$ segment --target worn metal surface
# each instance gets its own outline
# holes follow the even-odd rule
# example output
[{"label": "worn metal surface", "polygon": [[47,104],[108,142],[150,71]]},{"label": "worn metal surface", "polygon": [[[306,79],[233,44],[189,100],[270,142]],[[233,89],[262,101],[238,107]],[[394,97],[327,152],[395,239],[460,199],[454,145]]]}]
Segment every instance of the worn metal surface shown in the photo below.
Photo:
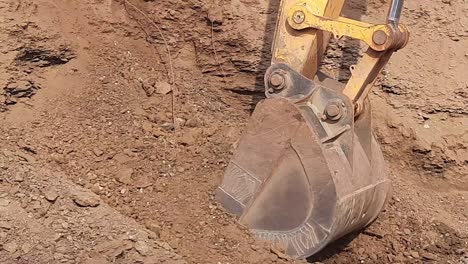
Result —
[{"label": "worn metal surface", "polygon": [[[404,25],[388,24],[375,25],[338,16],[334,18],[326,17],[322,15],[313,8],[313,4],[309,1],[298,1],[289,8],[287,22],[291,28],[299,31],[311,29],[317,29],[332,33],[335,37],[339,38],[345,36],[360,40],[369,46],[360,63],[351,67],[352,76],[343,92],[346,95],[356,104],[356,115],[361,115],[363,104],[378,75],[387,63],[393,53],[407,44],[409,36],[408,30]],[[395,10],[388,13],[399,17]],[[393,1],[391,9],[398,5]]]},{"label": "worn metal surface", "polygon": [[[310,28],[299,32],[290,27],[288,23],[288,11],[300,1],[295,0],[282,0],[280,6],[280,10],[277,23],[273,45],[272,54],[272,63],[286,63],[292,68],[306,77],[313,79],[318,69],[318,67],[330,38],[330,33],[315,29]],[[305,0],[313,10],[315,14],[331,18],[337,18],[340,14],[345,0]]]},{"label": "worn metal surface", "polygon": [[[390,186],[382,153],[371,131],[371,114],[367,96],[378,75],[394,51],[404,46],[408,40],[408,32],[404,26],[395,24],[375,25],[339,17],[344,0],[283,0],[274,43],[272,64],[265,74],[265,93],[267,98],[258,104],[252,116],[246,131],[229,165],[216,195],[219,202],[232,213],[258,237],[284,247],[286,253],[296,258],[303,258],[314,254],[331,242],[351,232],[365,227],[375,220],[388,198]],[[330,35],[354,37],[367,43],[369,47],[359,64],[351,67],[352,77],[346,85],[338,82],[317,71],[318,62]]]},{"label": "worn metal surface", "polygon": [[[297,83],[301,83],[301,89],[296,90],[292,87],[284,96],[275,94],[258,104],[247,129],[226,172],[223,182],[217,193],[218,200],[258,237],[281,245],[286,249],[286,253],[294,257],[301,258],[312,255],[334,240],[352,231],[366,226],[376,218],[385,203],[390,186],[381,151],[370,133],[370,116],[369,109],[355,122],[352,102],[340,92],[342,87],[337,83],[334,90],[301,78]],[[342,102],[342,113],[339,119],[333,120],[326,117],[326,110],[329,102]],[[274,72],[279,69],[287,72],[292,80],[299,74],[283,65],[273,65],[269,72]]]}]

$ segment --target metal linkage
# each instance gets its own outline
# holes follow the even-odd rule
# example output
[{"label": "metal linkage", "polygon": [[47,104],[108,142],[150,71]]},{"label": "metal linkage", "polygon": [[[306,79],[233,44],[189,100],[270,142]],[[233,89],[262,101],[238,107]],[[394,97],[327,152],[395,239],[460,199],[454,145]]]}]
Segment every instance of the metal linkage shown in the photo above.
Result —
[{"label": "metal linkage", "polygon": [[392,55],[395,51],[402,48],[407,44],[409,37],[408,29],[403,25],[398,24],[402,8],[403,1],[398,0],[394,0],[391,5],[388,17],[388,24],[384,24],[376,25],[342,17],[331,18],[323,16],[315,11],[308,1],[300,1],[289,9],[287,21],[290,27],[296,30],[301,31],[311,29],[316,29],[332,33],[335,37],[339,38],[345,36],[360,40],[370,46],[358,65],[351,66],[351,70],[352,76],[343,91],[344,94],[350,98],[355,105],[355,116],[359,115],[362,111],[363,102],[367,97],[377,77]]}]

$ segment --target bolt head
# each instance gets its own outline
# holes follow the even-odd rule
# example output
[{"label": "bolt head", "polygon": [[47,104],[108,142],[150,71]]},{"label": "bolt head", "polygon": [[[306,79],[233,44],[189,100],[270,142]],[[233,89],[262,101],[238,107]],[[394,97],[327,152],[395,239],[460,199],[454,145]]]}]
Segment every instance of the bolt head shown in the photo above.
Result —
[{"label": "bolt head", "polygon": [[334,105],[329,105],[326,107],[326,111],[327,115],[331,117],[335,117],[339,115],[341,111],[340,112],[340,107],[338,105],[332,104]]},{"label": "bolt head", "polygon": [[280,87],[284,85],[285,81],[284,76],[278,73],[273,73],[270,78],[270,84],[274,87]]},{"label": "bolt head", "polygon": [[387,34],[383,31],[382,30],[378,30],[373,33],[373,37],[372,38],[374,43],[378,45],[382,45],[386,43],[388,38]]},{"label": "bolt head", "polygon": [[332,103],[328,103],[325,108],[325,116],[328,118],[326,119],[335,120],[339,120],[343,114],[343,108],[340,102],[330,102]]},{"label": "bolt head", "polygon": [[305,20],[305,13],[302,11],[298,11],[294,12],[293,16],[293,20],[296,24],[300,24],[304,22]]}]

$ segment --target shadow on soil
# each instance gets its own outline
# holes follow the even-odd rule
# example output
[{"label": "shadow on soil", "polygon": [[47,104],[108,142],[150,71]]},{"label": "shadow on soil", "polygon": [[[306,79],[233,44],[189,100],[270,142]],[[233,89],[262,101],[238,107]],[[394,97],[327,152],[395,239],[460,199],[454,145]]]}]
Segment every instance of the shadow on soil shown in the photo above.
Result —
[{"label": "shadow on soil", "polygon": [[307,257],[307,262],[311,263],[320,262],[324,261],[341,252],[345,250],[348,245],[349,244],[359,235],[359,231],[354,233],[348,234],[348,235],[334,242],[326,247],[318,253],[308,258]]}]

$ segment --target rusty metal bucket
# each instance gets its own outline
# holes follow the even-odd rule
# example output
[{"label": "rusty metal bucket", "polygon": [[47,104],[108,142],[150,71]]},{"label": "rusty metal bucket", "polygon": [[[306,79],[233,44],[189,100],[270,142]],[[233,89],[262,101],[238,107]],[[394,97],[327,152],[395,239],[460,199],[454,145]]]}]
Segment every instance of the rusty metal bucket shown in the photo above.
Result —
[{"label": "rusty metal bucket", "polygon": [[388,197],[390,186],[382,153],[371,132],[371,113],[368,107],[356,120],[352,103],[341,93],[342,85],[323,76],[315,82],[307,79],[284,64],[272,64],[264,79],[270,80],[273,73],[279,73],[286,78],[288,84],[280,89],[275,89],[268,80],[265,84],[267,98],[257,105],[246,131],[227,169],[222,183],[217,191],[217,199],[229,212],[233,214],[259,238],[281,245],[285,249],[287,254],[295,258],[304,258],[312,255],[324,248],[328,244],[348,233],[365,227],[375,220],[382,209]]}]

